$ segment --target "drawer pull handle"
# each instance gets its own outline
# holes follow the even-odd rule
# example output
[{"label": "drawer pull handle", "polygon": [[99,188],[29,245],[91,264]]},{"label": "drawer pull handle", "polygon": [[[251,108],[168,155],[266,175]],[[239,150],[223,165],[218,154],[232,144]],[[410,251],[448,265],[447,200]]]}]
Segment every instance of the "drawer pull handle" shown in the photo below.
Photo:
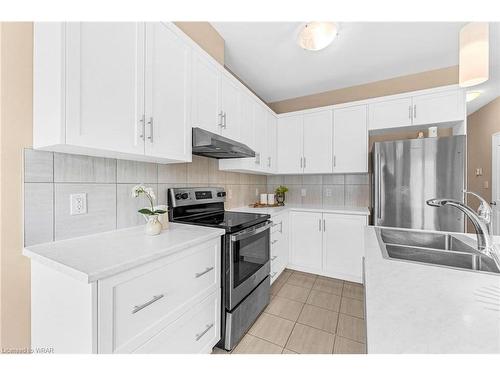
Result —
[{"label": "drawer pull handle", "polygon": [[278,273],[276,272],[275,272],[271,274],[271,278],[272,278]]},{"label": "drawer pull handle", "polygon": [[199,273],[197,273],[195,274],[195,278],[198,278],[211,271],[215,268],[213,267],[207,267],[206,270]]},{"label": "drawer pull handle", "polygon": [[274,261],[277,257],[278,256],[273,256],[271,259],[271,261]]},{"label": "drawer pull handle", "polygon": [[278,242],[277,238],[276,240],[272,240],[271,243],[272,244],[276,244],[274,243]]},{"label": "drawer pull handle", "polygon": [[148,306],[159,300],[164,297],[164,294],[159,294],[161,295],[152,296],[154,297],[150,300],[141,305],[135,305],[132,311],[132,314],[134,314],[138,312]]},{"label": "drawer pull handle", "polygon": [[214,323],[207,325],[206,326],[205,330],[195,336],[196,340],[197,341],[198,341],[211,329],[214,325]]}]

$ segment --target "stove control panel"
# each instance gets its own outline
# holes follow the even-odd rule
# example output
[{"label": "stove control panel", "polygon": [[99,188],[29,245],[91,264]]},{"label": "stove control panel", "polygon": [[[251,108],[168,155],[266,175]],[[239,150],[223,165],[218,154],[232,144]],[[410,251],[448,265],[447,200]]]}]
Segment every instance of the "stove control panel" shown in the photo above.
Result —
[{"label": "stove control panel", "polygon": [[202,187],[198,188],[169,188],[167,192],[167,199],[169,207],[174,207],[192,205],[210,203],[219,203],[225,201],[226,193],[222,187]]}]

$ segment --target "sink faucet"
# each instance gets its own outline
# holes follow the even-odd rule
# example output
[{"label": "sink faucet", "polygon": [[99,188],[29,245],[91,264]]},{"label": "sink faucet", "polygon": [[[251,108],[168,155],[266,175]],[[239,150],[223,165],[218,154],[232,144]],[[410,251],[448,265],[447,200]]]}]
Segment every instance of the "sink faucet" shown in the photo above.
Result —
[{"label": "sink faucet", "polygon": [[476,231],[478,251],[483,254],[494,260],[498,268],[500,269],[500,254],[498,248],[494,246],[490,228],[491,220],[491,207],[488,202],[476,193],[464,190],[464,194],[470,194],[478,198],[481,203],[477,213],[471,208],[458,200],[445,198],[441,199],[436,198],[427,200],[427,205],[435,207],[442,207],[448,205],[457,208],[466,214],[471,221]]}]

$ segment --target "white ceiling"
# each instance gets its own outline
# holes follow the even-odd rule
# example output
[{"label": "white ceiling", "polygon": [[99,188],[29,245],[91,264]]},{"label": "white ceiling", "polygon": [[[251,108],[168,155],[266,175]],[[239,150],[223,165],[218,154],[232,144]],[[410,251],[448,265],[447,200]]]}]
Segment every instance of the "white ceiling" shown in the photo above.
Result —
[{"label": "white ceiling", "polygon": [[[313,52],[304,50],[296,44],[296,36],[303,22],[212,22],[213,25],[225,40],[225,64],[267,102],[272,102],[409,74],[451,66],[458,64],[458,44],[459,30],[465,23],[447,22],[360,22],[340,23],[339,35],[333,43],[324,50]],[[500,94],[499,74],[491,74],[490,87],[485,86],[483,95],[470,104],[479,108],[480,102],[488,102]],[[498,22],[491,27],[492,60],[495,55],[491,68],[500,68],[500,28]],[[487,100],[491,93],[498,89],[496,95]]]}]

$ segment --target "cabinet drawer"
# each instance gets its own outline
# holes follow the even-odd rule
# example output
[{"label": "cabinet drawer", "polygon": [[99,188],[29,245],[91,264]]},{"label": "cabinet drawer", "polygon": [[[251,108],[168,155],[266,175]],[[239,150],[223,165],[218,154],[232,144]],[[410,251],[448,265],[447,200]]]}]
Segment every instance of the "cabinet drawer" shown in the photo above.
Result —
[{"label": "cabinet drawer", "polygon": [[187,308],[201,298],[220,287],[220,240],[218,239],[185,251],[175,256],[169,257],[126,273],[101,286],[100,293],[103,299],[112,301],[106,311],[101,311],[102,321],[106,321],[106,327],[109,331],[104,336],[108,341],[104,347],[111,352],[128,352],[133,349],[152,336],[160,329],[178,317]]},{"label": "cabinet drawer", "polygon": [[136,350],[135,353],[152,354],[210,353],[213,347],[220,340],[220,315],[219,311],[220,303],[220,291],[212,294],[185,314],[164,329],[150,340]]}]

